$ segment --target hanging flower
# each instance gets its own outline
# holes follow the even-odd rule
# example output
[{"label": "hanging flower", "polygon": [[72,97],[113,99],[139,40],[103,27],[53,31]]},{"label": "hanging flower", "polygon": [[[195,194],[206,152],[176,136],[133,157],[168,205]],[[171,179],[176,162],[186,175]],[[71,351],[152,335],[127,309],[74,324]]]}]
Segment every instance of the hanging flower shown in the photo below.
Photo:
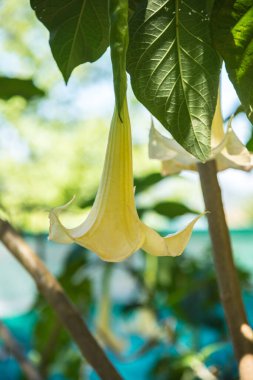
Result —
[{"label": "hanging flower", "polygon": [[50,223],[50,228],[49,239],[61,243],[76,243],[94,252],[102,259],[106,261],[117,262],[126,258],[141,248],[152,255],[159,256],[177,256],[181,254],[185,248],[190,238],[193,227],[200,216],[196,217],[181,231],[163,238],[156,232],[140,221],[135,206],[133,180],[131,128],[128,112],[127,100],[125,99],[120,119],[116,106],[110,128],[104,167],[101,180],[94,204],[87,218],[82,224],[75,228],[66,228],[61,222],[59,218],[59,214],[70,205],[72,201],[65,205],[52,210],[49,215]]},{"label": "hanging flower", "polygon": [[[226,169],[231,168],[247,171],[251,170],[253,166],[253,156],[247,149],[239,139],[232,128],[232,117],[229,121],[226,133],[224,133],[220,102],[220,95],[218,99],[215,113],[211,129],[211,153],[210,160],[215,158],[218,172]],[[173,138],[168,138],[164,136],[156,130],[152,122],[149,139],[149,158],[161,160],[162,164],[162,175],[169,175],[178,173],[183,170],[190,170],[197,171],[197,164],[198,160],[177,143]]]}]

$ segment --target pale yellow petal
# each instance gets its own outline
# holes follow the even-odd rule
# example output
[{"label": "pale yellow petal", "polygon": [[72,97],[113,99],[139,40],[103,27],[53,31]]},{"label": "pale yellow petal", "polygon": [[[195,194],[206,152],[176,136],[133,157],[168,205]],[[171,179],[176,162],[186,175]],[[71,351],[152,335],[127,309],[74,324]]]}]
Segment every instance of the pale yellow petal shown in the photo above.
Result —
[{"label": "pale yellow petal", "polygon": [[[154,255],[163,256],[176,256],[182,253],[190,237],[192,229],[198,217],[179,233],[163,238],[140,221],[136,210],[134,196],[132,158],[132,152],[131,129],[126,99],[125,101],[120,120],[117,110],[115,110],[110,130],[103,173],[94,204],[86,220],[76,228],[66,228],[59,219],[59,215],[70,203],[52,210],[50,214],[50,239],[63,243],[69,243],[74,242],[94,252],[103,260],[114,262],[120,261],[126,258],[136,251],[141,248]],[[169,148],[176,148],[176,154],[183,150],[184,158],[182,164],[196,162],[187,152],[171,139],[167,141],[157,135],[161,143],[165,142]]]},{"label": "pale yellow petal", "polygon": [[142,248],[144,250],[148,253],[155,256],[178,256],[182,254],[186,247],[190,239],[192,232],[193,228],[195,224],[203,214],[201,214],[195,218],[182,230],[174,234],[169,235],[165,237],[162,237],[156,232],[147,226],[142,223],[142,227],[145,233],[145,239]]},{"label": "pale yellow petal", "polygon": [[220,153],[216,156],[217,163],[217,167],[219,171],[229,168],[239,169],[247,171],[252,169],[252,156],[248,150],[245,146],[239,139],[233,130],[231,125],[232,119],[231,117],[226,135],[226,143],[224,147]]},{"label": "pale yellow petal", "polygon": [[168,142],[169,139],[164,136],[158,132],[154,126],[153,119],[151,125],[151,126],[149,134],[149,158],[153,159],[164,160],[170,160],[174,158],[177,154],[177,150],[172,148],[171,146]]},{"label": "pale yellow petal", "polygon": [[164,161],[173,159],[177,161],[183,165],[190,165],[198,161],[197,159],[189,153],[178,143],[172,138],[168,138],[162,135],[155,127],[153,123],[152,123],[149,136],[149,157],[152,159],[158,159]]},{"label": "pale yellow petal", "polygon": [[82,224],[75,228],[71,229],[65,228],[60,222],[55,212],[51,214],[51,231],[57,231],[57,241],[63,238],[63,232],[68,238],[68,242],[72,240],[82,246],[96,253],[101,259],[114,262],[122,260],[136,251],[142,244],[144,238],[142,231],[139,227],[140,222],[135,208],[133,184],[131,130],[126,100],[125,102],[120,119],[117,110],[115,110],[110,130],[104,167],[102,177],[94,204],[87,218]]},{"label": "pale yellow petal", "polygon": [[220,90],[219,88],[218,94],[216,107],[212,123],[211,130],[211,145],[212,149],[220,145],[224,139],[225,135],[223,127],[223,121],[221,109]]},{"label": "pale yellow petal", "polygon": [[[248,171],[252,169],[253,165],[253,157],[247,149],[238,138],[231,127],[231,117],[227,132],[224,133],[220,99],[220,93],[218,93],[217,104],[212,124],[211,143],[212,148],[210,158],[217,160],[217,166],[218,172],[229,168],[233,168]],[[161,160],[161,175],[171,175],[180,173],[183,170],[188,170],[197,171],[197,160],[187,152],[173,139],[165,137],[156,130],[153,123],[152,123],[150,131],[149,144],[149,157]]]},{"label": "pale yellow petal", "polygon": [[186,170],[197,171],[197,167],[196,164],[192,164],[186,165],[182,164],[175,159],[176,160],[170,160],[162,161],[161,164],[161,174],[164,176],[166,176],[180,173],[181,171]]},{"label": "pale yellow petal", "polygon": [[52,240],[58,243],[66,244],[70,244],[73,243],[73,239],[70,235],[68,231],[62,224],[59,219],[59,214],[63,211],[70,206],[74,199],[74,196],[68,203],[62,206],[54,208],[54,209],[50,211],[49,216],[50,225],[49,230],[49,240]]}]

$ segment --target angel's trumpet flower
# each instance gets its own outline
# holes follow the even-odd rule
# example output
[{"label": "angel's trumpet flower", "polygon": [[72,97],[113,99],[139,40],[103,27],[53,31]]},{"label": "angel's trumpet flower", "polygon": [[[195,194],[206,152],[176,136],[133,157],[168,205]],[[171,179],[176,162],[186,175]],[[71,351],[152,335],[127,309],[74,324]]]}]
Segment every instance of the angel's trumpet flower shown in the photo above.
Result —
[{"label": "angel's trumpet flower", "polygon": [[[210,159],[216,159],[217,169],[218,171],[222,171],[226,169],[231,168],[247,171],[251,170],[253,166],[253,157],[234,132],[231,125],[232,121],[232,118],[230,119],[226,133],[224,133],[222,116],[221,113],[220,96],[218,95],[217,105],[211,128],[211,154]],[[157,131],[152,123],[149,140],[149,158],[161,160],[162,164],[162,174],[165,175],[176,174],[183,170],[190,170],[197,171],[197,159],[185,150],[172,138],[168,138],[164,136]]]},{"label": "angel's trumpet flower", "polygon": [[134,196],[132,161],[132,152],[131,129],[126,98],[122,110],[120,118],[116,106],[111,124],[105,160],[102,176],[94,204],[87,218],[82,224],[75,228],[71,229],[64,227],[59,218],[60,212],[70,205],[71,202],[63,206],[53,209],[50,213],[50,231],[49,238],[60,243],[70,243],[74,242],[94,252],[103,260],[114,262],[120,261],[128,257],[140,248],[153,255],[158,256],[176,256],[181,254],[185,248],[190,238],[193,227],[200,216],[197,217],[181,231],[175,234],[163,238],[153,230],[141,222],[138,216],[135,205]]}]

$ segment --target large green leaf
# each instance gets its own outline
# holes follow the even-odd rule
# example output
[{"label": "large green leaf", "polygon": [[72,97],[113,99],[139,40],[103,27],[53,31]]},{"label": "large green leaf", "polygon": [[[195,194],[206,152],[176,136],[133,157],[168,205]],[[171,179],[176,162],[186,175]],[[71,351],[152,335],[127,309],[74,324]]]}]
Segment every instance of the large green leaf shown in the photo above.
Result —
[{"label": "large green leaf", "polygon": [[73,69],[77,66],[85,62],[92,62],[97,60],[105,51],[109,43],[109,31],[108,4],[107,0],[51,0],[31,0],[31,5],[40,21],[46,26],[50,33],[50,44],[53,56],[67,83]]},{"label": "large green leaf", "polygon": [[243,106],[249,119],[253,122],[253,0],[216,0],[213,11],[212,20],[213,41],[217,49],[225,61],[226,66],[230,79],[234,85]]},{"label": "large green leaf", "polygon": [[45,95],[44,91],[35,86],[35,85],[31,79],[10,78],[8,77],[0,77],[0,98],[6,100],[7,100],[14,96],[20,96],[26,99],[27,100],[29,100],[34,97],[41,97]]},{"label": "large green leaf", "polygon": [[220,65],[220,58],[211,45],[209,15],[210,1],[196,0],[143,0],[138,4],[137,8],[130,21],[130,36],[127,65],[131,78],[132,87],[136,96],[164,126],[185,149],[203,161],[207,159],[210,153],[210,130],[216,103]]}]

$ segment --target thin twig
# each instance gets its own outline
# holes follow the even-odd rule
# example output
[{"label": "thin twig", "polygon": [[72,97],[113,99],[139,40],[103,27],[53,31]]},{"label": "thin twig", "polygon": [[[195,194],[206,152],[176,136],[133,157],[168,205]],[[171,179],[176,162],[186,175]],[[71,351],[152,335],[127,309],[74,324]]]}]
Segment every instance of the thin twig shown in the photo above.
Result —
[{"label": "thin twig", "polygon": [[199,172],[206,209],[211,212],[207,214],[211,239],[213,248],[213,256],[218,284],[220,297],[223,305],[227,322],[231,336],[235,354],[238,361],[240,377],[241,380],[253,380],[253,349],[252,330],[249,325],[246,316],[242,300],[239,282],[236,270],[234,264],[231,243],[222,201],[221,190],[217,178],[217,171],[215,161],[208,161],[207,163],[198,165]]},{"label": "thin twig", "polygon": [[30,361],[24,354],[22,349],[20,345],[16,340],[11,334],[8,328],[1,322],[0,323],[0,337],[3,341],[5,346],[10,353],[12,354],[20,365],[20,366],[28,380],[43,380],[43,378],[40,374],[38,370]]},{"label": "thin twig", "polygon": [[9,251],[31,275],[35,281],[39,290],[57,314],[61,321],[72,337],[78,346],[83,356],[95,370],[102,380],[123,380],[105,354],[87,327],[80,314],[71,302],[58,282],[45,266],[36,254],[10,225],[9,223],[0,219],[0,239]]}]

